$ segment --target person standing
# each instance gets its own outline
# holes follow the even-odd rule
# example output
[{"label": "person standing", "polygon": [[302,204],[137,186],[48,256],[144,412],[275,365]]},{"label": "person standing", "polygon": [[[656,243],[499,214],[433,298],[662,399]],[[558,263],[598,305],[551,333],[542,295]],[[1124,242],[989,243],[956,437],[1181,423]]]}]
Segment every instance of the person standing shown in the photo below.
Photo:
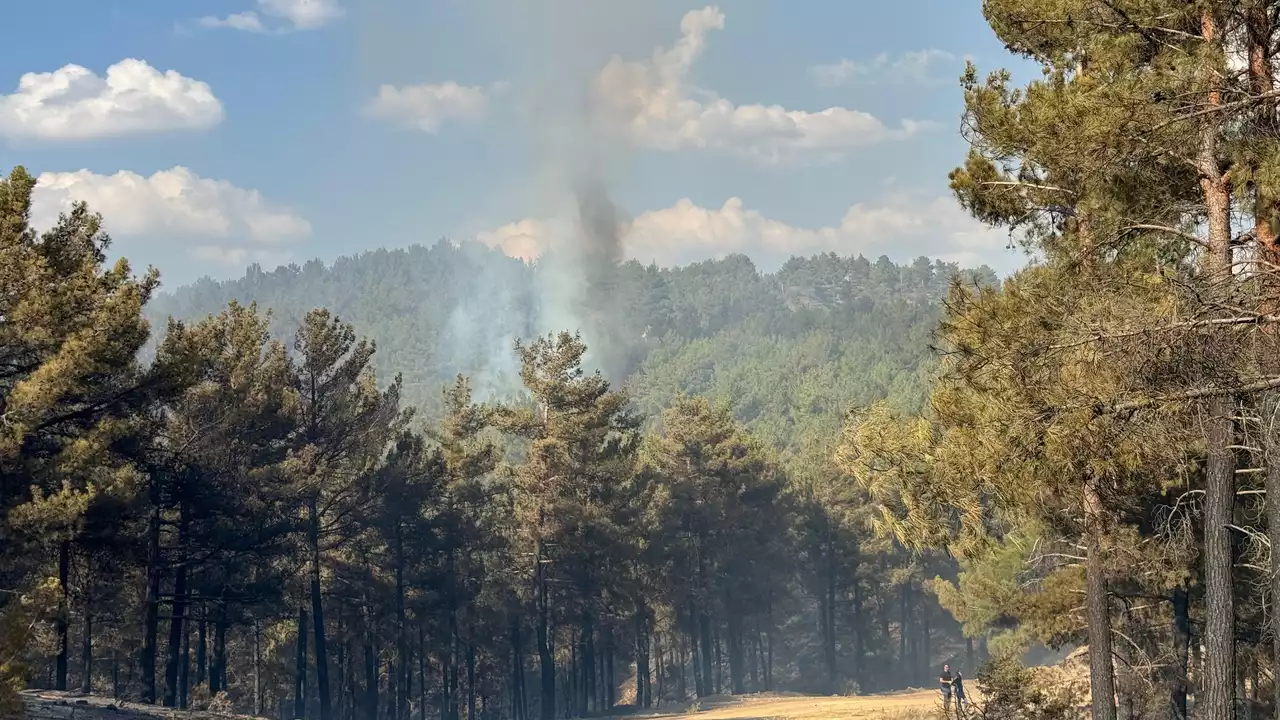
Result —
[{"label": "person standing", "polygon": [[945,712],[949,713],[951,704],[953,685],[952,686],[953,677],[949,664],[944,664],[939,680],[941,693]]},{"label": "person standing", "polygon": [[952,682],[953,693],[955,701],[957,717],[963,717],[965,711],[966,701],[966,697],[963,682],[962,674],[958,669]]}]

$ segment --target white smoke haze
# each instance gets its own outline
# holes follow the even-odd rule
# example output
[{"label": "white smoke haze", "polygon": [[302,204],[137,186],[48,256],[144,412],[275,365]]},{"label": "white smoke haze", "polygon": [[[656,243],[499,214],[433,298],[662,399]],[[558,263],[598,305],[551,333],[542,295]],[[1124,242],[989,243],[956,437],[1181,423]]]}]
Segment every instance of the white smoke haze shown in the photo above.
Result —
[{"label": "white smoke haze", "polygon": [[[615,354],[631,339],[610,336],[625,324],[611,321],[625,311],[611,291],[612,269],[625,258],[628,236],[635,228],[639,240],[651,245],[655,239],[666,246],[687,242],[688,234],[654,239],[669,214],[645,213],[640,227],[609,193],[627,173],[632,155],[636,150],[718,152],[765,164],[836,160],[855,147],[908,137],[929,127],[908,119],[892,128],[868,113],[836,106],[813,112],[759,104],[738,104],[692,83],[689,75],[715,33],[725,30],[727,17],[718,4],[700,7],[657,0],[638,2],[631,0],[476,0],[478,11],[488,12],[522,74],[512,78],[513,100],[526,125],[538,172],[532,218],[478,234],[477,241],[536,264],[534,325],[542,332],[579,331],[589,348],[588,363],[618,381],[623,363]],[[778,234],[744,214],[764,235]]]},{"label": "white smoke haze", "polygon": [[[638,346],[653,341],[619,334],[634,326],[615,286],[615,266],[626,257],[672,265],[746,251],[757,265],[778,264],[795,253],[878,249],[885,238],[908,239],[924,252],[931,237],[961,238],[965,253],[1003,242],[966,224],[956,236],[954,201],[921,204],[912,198],[873,206],[854,205],[840,222],[820,227],[795,227],[751,209],[732,196],[719,207],[701,208],[687,200],[634,217],[610,195],[627,178],[635,151],[723,153],[765,163],[838,157],[859,145],[904,137],[924,126],[906,119],[895,129],[866,113],[837,107],[812,112],[769,105],[736,103],[692,83],[691,70],[716,36],[733,25],[720,6],[661,0],[454,0],[482,17],[501,40],[495,46],[515,73],[501,78],[434,76],[428,63],[413,64],[413,43],[387,41],[406,36],[402,13],[388,13],[378,21],[376,9],[390,2],[371,2],[358,16],[370,62],[365,112],[418,131],[433,134],[449,123],[482,122],[489,115],[514,112],[520,119],[537,172],[522,197],[507,198],[527,205],[528,218],[477,234],[478,243],[445,244],[429,250],[441,255],[410,270],[388,262],[384,282],[405,286],[438,284],[447,299],[403,308],[402,321],[379,340],[382,367],[404,370],[413,383],[435,382],[458,373],[469,374],[478,401],[523,394],[513,343],[564,330],[580,332],[589,349],[584,365],[619,383],[634,369]],[[327,305],[361,332],[357,302],[316,282],[307,301]],[[278,318],[272,331],[290,337],[301,318]],[[254,268],[239,287],[241,295],[252,296]],[[438,388],[417,388],[416,397],[439,398]],[[421,75],[386,76],[405,67],[421,68]],[[310,262],[305,268],[281,268],[278,272],[320,273]],[[494,262],[492,254],[487,248],[500,248],[511,262]]]},{"label": "white smoke haze", "polygon": [[[615,54],[641,47],[634,43],[673,21],[658,2],[635,3],[628,0],[541,0],[535,3],[497,0],[478,0],[476,11],[491,13],[493,24],[506,38],[521,74],[512,79],[514,99],[525,122],[539,174],[533,192],[537,213],[536,227],[515,225],[479,237],[479,241],[535,263],[533,323],[541,334],[563,330],[580,333],[589,350],[584,364],[620,382],[611,359],[608,332],[611,318],[621,311],[608,290],[613,269],[623,258],[622,239],[629,225],[628,215],[613,201],[609,190],[626,171],[632,148],[613,117],[602,113],[595,92],[597,75]],[[498,368],[511,360],[509,344],[494,354],[487,368]]]},{"label": "white smoke haze", "polygon": [[[867,113],[835,107],[813,112],[732,101],[693,84],[691,71],[715,36],[733,25],[720,6],[661,0],[460,0],[500,38],[494,49],[508,55],[500,65],[516,69],[508,76],[451,78],[413,60],[416,52],[407,37],[401,13],[376,13],[384,3],[370,3],[358,16],[370,65],[365,112],[416,131],[435,134],[452,123],[483,122],[488,115],[515,113],[537,172],[519,197],[505,198],[526,206],[526,219],[477,234],[478,241],[409,250],[440,254],[429,262],[382,265],[386,284],[441,287],[430,307],[408,305],[378,346],[383,371],[401,369],[411,384],[433,383],[459,372],[470,376],[477,401],[523,395],[514,343],[565,330],[580,333],[587,346],[586,371],[600,369],[613,383],[623,382],[639,360],[638,348],[655,340],[621,335],[637,330],[617,286],[616,265],[629,256],[648,261],[653,252],[683,262],[748,250],[757,262],[760,246],[785,259],[794,250],[843,250],[866,235],[860,229],[869,214],[904,227],[911,218],[854,209],[837,227],[793,228],[748,209],[732,197],[721,208],[702,209],[685,200],[672,208],[631,215],[610,193],[628,178],[634,152],[710,152],[766,162],[837,157],[858,145],[906,136],[922,125],[908,121],[893,129]],[[360,331],[359,302],[308,280],[320,295],[306,301],[328,306]],[[300,319],[279,318],[272,331],[288,337]],[[438,388],[416,387],[415,397],[439,399]],[[279,272],[319,273],[308,263],[306,268],[282,268]],[[510,262],[495,262],[490,248],[500,248]],[[251,296],[253,284],[248,277],[240,292]],[[421,73],[387,75],[415,66]],[[919,235],[932,235],[934,227],[921,225]]]}]

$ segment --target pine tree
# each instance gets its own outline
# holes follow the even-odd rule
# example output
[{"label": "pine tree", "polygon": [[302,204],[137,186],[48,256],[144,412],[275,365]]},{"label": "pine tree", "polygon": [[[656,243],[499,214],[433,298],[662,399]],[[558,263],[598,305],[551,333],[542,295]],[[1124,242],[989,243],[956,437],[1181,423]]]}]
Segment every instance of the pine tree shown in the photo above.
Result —
[{"label": "pine tree", "polygon": [[[235,619],[275,604],[282,579],[272,560],[288,551],[294,525],[287,505],[291,497],[282,466],[299,410],[299,396],[291,384],[291,368],[283,345],[269,339],[269,317],[234,302],[221,314],[189,328],[180,323],[172,324],[157,353],[157,366],[186,389],[157,409],[156,435],[148,464],[153,523],[162,520],[177,530],[167,547],[159,547],[161,533],[154,529],[147,536],[158,545],[150,548],[149,587],[157,587],[162,576],[174,573],[163,701],[167,707],[186,706],[187,689],[179,686],[185,656],[186,618],[195,615],[202,623],[211,619],[219,637]],[[225,656],[215,654],[210,691],[225,690]],[[154,633],[158,602],[148,604],[146,626]],[[149,636],[146,646],[151,653],[157,642]]]},{"label": "pine tree", "polygon": [[700,696],[713,694],[713,625],[724,619],[730,642],[730,685],[733,693],[744,692],[743,630],[745,616],[762,612],[767,600],[767,588],[778,583],[788,514],[783,495],[783,477],[762,447],[739,428],[725,406],[714,406],[702,398],[679,397],[662,416],[662,432],[646,448],[646,463],[655,475],[660,501],[659,541],[669,555],[664,559],[672,574],[670,603],[688,617],[690,635],[701,662]]},{"label": "pine tree", "polygon": [[68,657],[69,571],[81,521],[98,497],[127,494],[132,475],[125,460],[112,448],[131,432],[131,417],[161,382],[141,369],[136,359],[150,332],[140,313],[158,282],[154,270],[137,279],[125,260],[108,266],[105,251],[111,240],[101,231],[102,219],[79,202],[48,231],[40,235],[28,224],[35,178],[18,166],[0,184],[0,329],[0,513],[7,519],[0,529],[0,586],[0,610],[36,576],[55,564],[61,596],[56,614],[58,638],[56,687],[67,688]]},{"label": "pine tree", "polygon": [[328,550],[356,531],[349,524],[352,504],[363,500],[353,492],[361,475],[377,464],[383,448],[393,439],[395,430],[410,418],[399,407],[399,377],[385,390],[378,389],[371,361],[376,347],[366,340],[357,341],[354,329],[323,309],[308,313],[294,339],[295,387],[300,399],[300,420],[292,462],[298,490],[303,502],[307,530],[309,602],[314,634],[314,653],[321,720],[332,720],[332,706],[326,619],[323,598],[324,559]]},{"label": "pine tree", "polygon": [[[532,556],[531,588],[535,635],[541,673],[541,718],[551,720],[556,716],[556,652],[554,627],[577,620],[585,640],[593,634],[592,620],[599,607],[600,593],[611,580],[589,554],[597,549],[586,542],[613,545],[620,541],[604,509],[611,505],[620,483],[631,472],[638,436],[638,420],[628,409],[627,395],[612,390],[601,374],[585,375],[581,366],[586,348],[578,336],[565,332],[516,346],[522,363],[521,377],[532,397],[533,405],[516,408],[505,414],[499,425],[507,432],[528,441],[526,460],[516,468],[515,486],[524,539]],[[589,655],[583,662],[592,669]],[[572,707],[581,707],[575,697]]]}]

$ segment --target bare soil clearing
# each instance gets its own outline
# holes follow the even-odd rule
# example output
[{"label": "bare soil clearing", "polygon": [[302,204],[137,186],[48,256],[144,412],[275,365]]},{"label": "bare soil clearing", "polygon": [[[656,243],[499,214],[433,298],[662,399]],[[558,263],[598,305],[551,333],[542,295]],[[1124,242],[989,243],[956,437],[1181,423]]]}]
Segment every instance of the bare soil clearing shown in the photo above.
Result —
[{"label": "bare soil clearing", "polygon": [[[721,696],[703,699],[698,709],[671,709],[629,716],[641,720],[914,720],[941,716],[938,692],[930,690],[913,690],[899,693],[853,697],[824,697],[783,694],[766,694],[738,697]],[[85,696],[74,692],[28,691],[23,693],[26,720],[253,720],[246,717],[206,711],[186,711],[115,701],[97,696]]]},{"label": "bare soil clearing", "polygon": [[882,718],[888,720],[931,717],[934,712],[941,713],[940,695],[934,690],[914,690],[900,693],[851,697],[828,697],[777,695],[762,695],[739,698],[716,698],[702,702],[700,710],[662,712],[641,716],[655,720],[874,720]]}]

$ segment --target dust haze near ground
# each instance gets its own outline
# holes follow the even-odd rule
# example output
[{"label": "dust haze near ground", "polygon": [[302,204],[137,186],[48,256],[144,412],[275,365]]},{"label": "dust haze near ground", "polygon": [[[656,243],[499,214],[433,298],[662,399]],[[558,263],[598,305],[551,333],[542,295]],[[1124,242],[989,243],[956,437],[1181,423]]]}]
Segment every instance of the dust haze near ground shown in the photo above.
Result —
[{"label": "dust haze near ground", "polygon": [[881,694],[851,697],[824,697],[777,694],[724,698],[707,698],[697,710],[681,711],[675,710],[657,711],[635,717],[653,720],[909,720],[940,716],[941,706],[939,693],[935,690],[912,690],[901,693]]}]

